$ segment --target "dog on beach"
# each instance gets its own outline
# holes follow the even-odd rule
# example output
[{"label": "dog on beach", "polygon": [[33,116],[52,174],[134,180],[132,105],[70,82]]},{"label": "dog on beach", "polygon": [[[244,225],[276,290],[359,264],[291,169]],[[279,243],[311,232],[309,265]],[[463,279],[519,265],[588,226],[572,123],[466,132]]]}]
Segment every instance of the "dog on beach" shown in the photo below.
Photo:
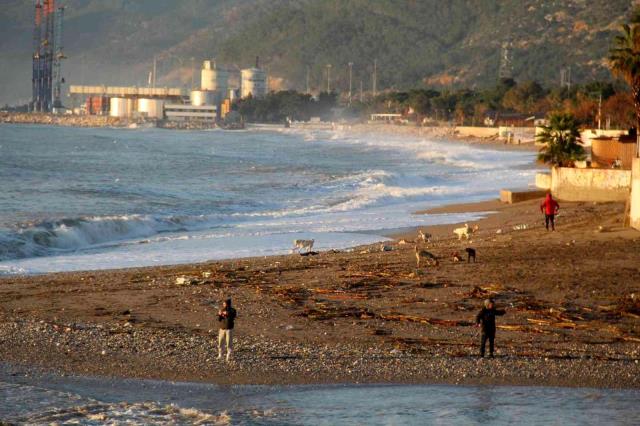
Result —
[{"label": "dog on beach", "polygon": [[423,243],[430,242],[432,235],[428,233],[425,233],[423,230],[419,229],[418,231],[418,235],[417,240],[419,240],[423,242]]},{"label": "dog on beach", "polygon": [[421,259],[425,259],[430,263],[428,264],[433,264],[434,266],[438,266],[439,264],[438,257],[433,254],[425,250],[419,250],[416,244],[415,248],[416,266],[418,268],[420,267]]},{"label": "dog on beach", "polygon": [[313,247],[314,243],[314,239],[307,240],[297,239],[298,240],[294,240],[294,250],[296,250],[299,252],[303,249],[307,251],[308,253]]},{"label": "dog on beach", "polygon": [[465,248],[465,250],[467,254],[467,261],[469,264],[472,258],[474,263],[476,262],[476,250],[473,248],[467,247],[469,248]]},{"label": "dog on beach", "polygon": [[465,239],[469,239],[470,235],[478,231],[479,228],[478,225],[473,225],[475,226],[471,227],[467,224],[463,225],[465,226],[458,228],[453,229],[453,233],[457,235],[459,240]]},{"label": "dog on beach", "polygon": [[462,260],[462,258],[457,251],[451,253],[452,261],[455,262],[461,262]]}]

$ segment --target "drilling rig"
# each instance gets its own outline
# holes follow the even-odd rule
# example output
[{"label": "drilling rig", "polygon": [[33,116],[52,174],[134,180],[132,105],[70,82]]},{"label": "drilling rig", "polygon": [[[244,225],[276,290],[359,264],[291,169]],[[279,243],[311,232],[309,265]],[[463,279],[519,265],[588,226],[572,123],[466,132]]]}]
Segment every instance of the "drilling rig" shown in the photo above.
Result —
[{"label": "drilling rig", "polygon": [[61,94],[64,81],[62,74],[62,60],[66,58],[63,52],[62,39],[64,8],[60,7],[56,8],[55,0],[35,0],[35,11],[34,20],[33,43],[32,90],[32,96],[31,111],[48,113],[53,112],[62,108]]}]

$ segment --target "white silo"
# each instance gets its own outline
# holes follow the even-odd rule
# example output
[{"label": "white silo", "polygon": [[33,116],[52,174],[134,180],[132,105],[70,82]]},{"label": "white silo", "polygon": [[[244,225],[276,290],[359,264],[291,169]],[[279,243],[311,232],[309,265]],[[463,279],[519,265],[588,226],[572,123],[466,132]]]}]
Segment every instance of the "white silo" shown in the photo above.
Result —
[{"label": "white silo", "polygon": [[228,78],[229,76],[228,71],[218,68],[215,61],[205,60],[201,71],[201,90],[206,91],[215,91],[219,93],[225,94],[228,88]]},{"label": "white silo", "polygon": [[190,99],[191,105],[196,106],[211,105],[215,105],[217,102],[217,98],[218,96],[216,91],[206,90],[192,90],[190,93]]},{"label": "white silo", "polygon": [[163,114],[164,101],[159,99],[155,99],[139,98],[138,101],[138,113],[142,116],[153,119],[162,118]]},{"label": "white silo", "polygon": [[251,94],[254,97],[264,97],[267,93],[267,77],[264,70],[257,68],[241,69],[241,97],[244,98]]},{"label": "white silo", "polygon": [[133,99],[129,98],[110,98],[110,116],[113,117],[125,118],[131,116],[133,111]]}]

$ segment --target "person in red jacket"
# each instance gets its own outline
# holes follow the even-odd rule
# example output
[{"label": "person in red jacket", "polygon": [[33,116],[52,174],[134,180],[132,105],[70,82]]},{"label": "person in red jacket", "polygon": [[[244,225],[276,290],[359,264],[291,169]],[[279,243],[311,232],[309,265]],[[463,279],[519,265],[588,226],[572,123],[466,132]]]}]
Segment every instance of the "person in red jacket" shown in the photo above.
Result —
[{"label": "person in red jacket", "polygon": [[551,193],[548,193],[544,201],[541,203],[540,208],[541,212],[545,214],[545,221],[546,229],[549,230],[549,224],[551,224],[552,231],[556,230],[555,229],[555,216],[559,210],[559,205],[552,197]]}]

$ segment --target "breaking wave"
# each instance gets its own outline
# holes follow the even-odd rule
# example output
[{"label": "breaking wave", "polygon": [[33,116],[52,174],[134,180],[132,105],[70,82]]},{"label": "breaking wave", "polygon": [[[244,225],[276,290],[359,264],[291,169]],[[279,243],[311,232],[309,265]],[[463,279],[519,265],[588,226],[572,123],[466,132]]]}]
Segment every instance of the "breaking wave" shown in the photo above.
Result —
[{"label": "breaking wave", "polygon": [[164,232],[179,232],[197,228],[211,226],[211,218],[199,217],[182,217],[174,216],[161,218],[145,215],[123,215],[117,216],[67,218],[58,220],[21,224],[14,230],[0,231],[0,260],[17,259],[58,254],[104,245],[109,243],[138,238],[146,238]]}]

